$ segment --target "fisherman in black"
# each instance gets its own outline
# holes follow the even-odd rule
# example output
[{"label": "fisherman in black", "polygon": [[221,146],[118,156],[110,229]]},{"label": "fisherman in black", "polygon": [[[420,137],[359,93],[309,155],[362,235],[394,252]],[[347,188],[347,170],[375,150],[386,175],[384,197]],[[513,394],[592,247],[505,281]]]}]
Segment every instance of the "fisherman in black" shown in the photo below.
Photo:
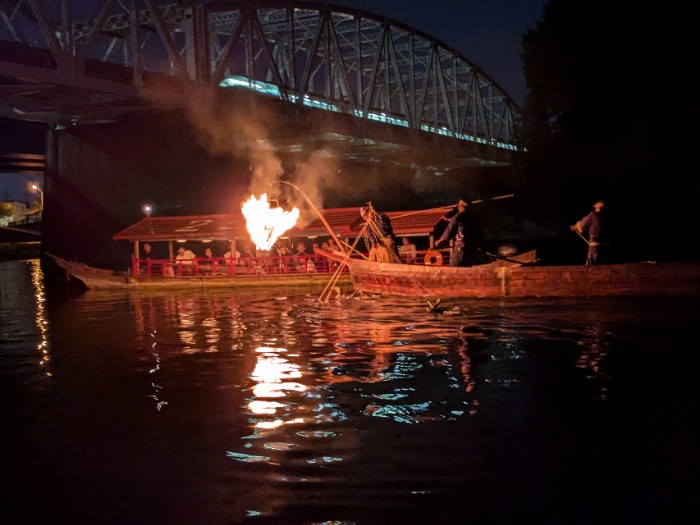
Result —
[{"label": "fisherman in black", "polygon": [[435,244],[436,247],[445,242],[452,240],[452,246],[449,264],[451,266],[462,266],[469,267],[478,262],[478,254],[486,249],[486,240],[480,225],[467,209],[470,203],[469,199],[461,198],[458,203],[457,208],[457,213],[450,218],[447,226],[442,234]]}]

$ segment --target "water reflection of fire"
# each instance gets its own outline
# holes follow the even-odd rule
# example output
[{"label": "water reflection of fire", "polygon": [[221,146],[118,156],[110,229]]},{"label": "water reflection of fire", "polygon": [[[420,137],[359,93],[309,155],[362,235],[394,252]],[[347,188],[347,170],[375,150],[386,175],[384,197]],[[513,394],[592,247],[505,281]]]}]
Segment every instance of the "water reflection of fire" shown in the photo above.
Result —
[{"label": "water reflection of fire", "polygon": [[246,219],[247,228],[256,247],[263,250],[270,250],[279,237],[294,226],[299,218],[300,212],[297,208],[287,211],[280,207],[272,207],[268,201],[267,194],[262,194],[258,200],[253,194],[242,206],[242,212]]},{"label": "water reflection of fire", "polygon": [[302,392],[307,390],[307,386],[292,380],[301,378],[302,374],[299,365],[291,363],[281,355],[287,351],[283,348],[260,347],[256,350],[258,356],[255,368],[250,376],[258,383],[252,388],[255,398],[249,402],[248,407],[253,414],[277,417],[273,420],[257,421],[254,426],[260,429],[276,428],[285,424],[300,422],[295,419],[285,420],[277,413],[288,405],[272,400],[276,398],[285,398],[289,392]]}]

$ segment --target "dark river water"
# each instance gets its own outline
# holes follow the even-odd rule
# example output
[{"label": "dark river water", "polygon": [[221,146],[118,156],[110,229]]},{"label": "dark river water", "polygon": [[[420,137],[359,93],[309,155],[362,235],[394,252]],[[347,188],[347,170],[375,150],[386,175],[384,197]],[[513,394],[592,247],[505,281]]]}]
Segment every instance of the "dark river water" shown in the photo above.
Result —
[{"label": "dark river water", "polygon": [[73,292],[48,286],[38,261],[0,262],[1,524],[400,524],[409,523],[670,524],[700,522],[700,299],[651,299],[443,300],[437,313],[428,311],[427,301],[351,294],[351,290],[327,303],[318,302],[319,290],[156,292]]}]

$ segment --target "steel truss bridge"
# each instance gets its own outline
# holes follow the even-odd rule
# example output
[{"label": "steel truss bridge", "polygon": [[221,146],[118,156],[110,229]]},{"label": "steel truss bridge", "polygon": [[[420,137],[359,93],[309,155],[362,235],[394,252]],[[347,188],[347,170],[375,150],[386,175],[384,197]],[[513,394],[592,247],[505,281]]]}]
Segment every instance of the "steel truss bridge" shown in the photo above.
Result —
[{"label": "steel truss bridge", "polygon": [[148,106],[142,91],[154,77],[178,84],[186,94],[214,87],[252,92],[299,107],[316,108],[414,133],[436,134],[480,149],[485,160],[518,150],[521,112],[512,99],[471,61],[432,37],[402,24],[364,12],[303,1],[256,0],[208,3],[204,0],[161,1],[157,0],[0,0],[0,118],[26,120],[63,126],[113,122],[119,115]]}]

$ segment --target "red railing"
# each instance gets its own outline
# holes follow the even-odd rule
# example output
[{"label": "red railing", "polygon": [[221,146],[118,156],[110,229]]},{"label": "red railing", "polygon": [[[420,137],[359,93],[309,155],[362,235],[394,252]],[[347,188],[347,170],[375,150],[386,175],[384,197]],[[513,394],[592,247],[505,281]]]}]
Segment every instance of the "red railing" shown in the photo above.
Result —
[{"label": "red railing", "polygon": [[132,274],[144,277],[211,276],[257,275],[276,274],[323,273],[333,273],[339,264],[319,255],[310,255],[304,256],[290,255],[288,256],[270,256],[227,258],[220,257],[216,258],[172,259],[132,259]]},{"label": "red railing", "polygon": [[[210,276],[258,275],[277,274],[322,273],[334,273],[339,264],[320,255],[308,255],[304,256],[288,255],[286,256],[270,256],[227,258],[220,257],[214,258],[174,259],[132,259],[131,274],[146,277]],[[414,259],[405,253],[401,255],[402,263],[411,264],[425,264],[425,254],[434,250],[418,250]],[[443,266],[449,263],[449,253],[446,251],[441,252]]]}]

